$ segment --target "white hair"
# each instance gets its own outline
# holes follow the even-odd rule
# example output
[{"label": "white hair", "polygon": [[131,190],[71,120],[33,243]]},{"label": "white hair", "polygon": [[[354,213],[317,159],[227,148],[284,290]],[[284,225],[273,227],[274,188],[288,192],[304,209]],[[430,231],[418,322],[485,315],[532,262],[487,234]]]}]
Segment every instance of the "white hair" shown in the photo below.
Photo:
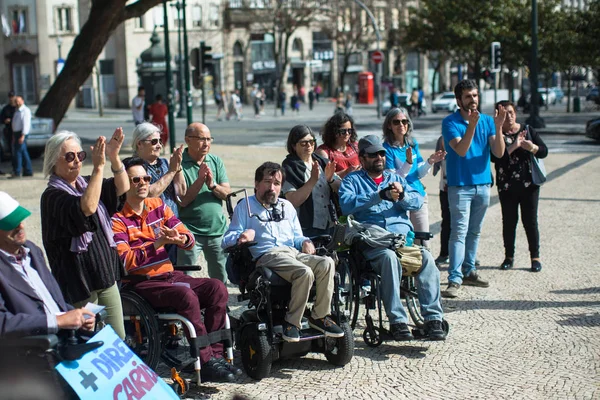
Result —
[{"label": "white hair", "polygon": [[139,123],[135,128],[133,132],[133,139],[131,144],[134,154],[137,154],[137,147],[139,142],[145,140],[156,132],[160,133],[160,129],[156,126],[151,123],[147,122]]},{"label": "white hair", "polygon": [[43,168],[43,173],[46,178],[54,173],[54,168],[59,157],[63,143],[68,140],[75,140],[81,148],[81,141],[77,134],[73,132],[67,131],[59,131],[50,138],[46,144],[45,149]]}]

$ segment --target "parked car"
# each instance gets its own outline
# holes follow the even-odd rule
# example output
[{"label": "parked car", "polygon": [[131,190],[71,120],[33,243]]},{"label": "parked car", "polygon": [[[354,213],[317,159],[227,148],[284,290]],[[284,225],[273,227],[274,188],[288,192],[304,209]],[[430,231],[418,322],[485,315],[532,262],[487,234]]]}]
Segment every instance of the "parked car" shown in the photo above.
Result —
[{"label": "parked car", "polygon": [[591,89],[590,90],[586,96],[586,100],[589,101],[596,101],[600,98],[599,87],[595,87]]},{"label": "parked car", "polygon": [[432,103],[432,112],[435,113],[439,111],[455,112],[458,108],[454,92],[445,92],[437,97]]},{"label": "parked car", "polygon": [[588,121],[586,125],[586,136],[595,140],[600,141],[600,117],[598,117]]},{"label": "parked car", "polygon": [[[52,119],[48,118],[38,118],[34,117],[32,119],[30,132],[27,138],[27,146],[29,154],[32,159],[40,157],[44,151],[46,143],[53,133],[54,129],[54,124]],[[6,143],[3,134],[1,134],[0,143],[0,159],[4,160],[11,158],[11,143]]]},{"label": "parked car", "polygon": [[[412,105],[410,101],[410,93],[400,93],[398,97],[399,106],[408,109],[409,113]],[[384,117],[391,108],[391,103],[389,98],[382,102],[382,107],[381,112]],[[422,104],[422,108],[425,112],[427,109],[427,103],[424,98]]]}]

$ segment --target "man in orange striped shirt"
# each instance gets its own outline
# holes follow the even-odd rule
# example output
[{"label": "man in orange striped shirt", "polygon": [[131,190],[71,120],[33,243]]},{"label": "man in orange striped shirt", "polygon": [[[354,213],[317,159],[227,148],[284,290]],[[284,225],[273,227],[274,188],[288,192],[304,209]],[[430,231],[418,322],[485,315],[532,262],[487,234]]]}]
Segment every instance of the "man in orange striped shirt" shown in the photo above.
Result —
[{"label": "man in orange striped shirt", "polygon": [[[134,290],[143,297],[154,307],[173,307],[176,312],[189,320],[194,325],[198,337],[204,336],[211,332],[223,329],[225,323],[228,294],[226,287],[220,280],[209,278],[194,278],[174,269],[164,248],[165,244],[174,244],[183,249],[191,248],[194,244],[194,237],[160,198],[148,198],[150,177],[144,167],[144,161],[139,158],[131,158],[123,161],[131,182],[130,189],[126,194],[126,202],[121,212],[115,214],[112,219],[114,238],[119,255],[129,274],[146,274],[150,279],[135,284]],[[241,374],[241,370],[227,363],[223,358],[223,344],[216,343],[200,348],[202,380],[221,381],[233,381],[236,375]],[[201,309],[205,309],[204,324],[201,315]]]}]

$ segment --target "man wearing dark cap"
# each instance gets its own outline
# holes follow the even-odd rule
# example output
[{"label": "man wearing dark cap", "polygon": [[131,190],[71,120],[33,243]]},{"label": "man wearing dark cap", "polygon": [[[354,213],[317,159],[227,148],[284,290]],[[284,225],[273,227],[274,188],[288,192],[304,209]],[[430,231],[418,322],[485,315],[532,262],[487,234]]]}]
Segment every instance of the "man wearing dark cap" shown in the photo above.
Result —
[{"label": "man wearing dark cap", "polygon": [[[0,141],[2,141],[0,148],[4,151],[10,152],[12,145],[12,119],[15,112],[14,100],[15,96],[14,92],[10,91],[8,94],[8,100],[7,104],[3,107],[0,113],[0,119],[4,124],[4,128],[2,137],[0,137]],[[4,160],[3,159],[2,154],[0,154],[0,161]],[[5,175],[5,173],[0,170],[0,175]]]},{"label": "man wearing dark cap", "polygon": [[[408,185],[405,179],[392,172],[384,170],[386,151],[377,135],[369,135],[359,140],[359,159],[363,168],[346,175],[339,190],[340,206],[344,215],[352,215],[356,221],[373,230],[382,230],[396,234],[406,235],[414,229],[406,212],[420,209],[425,199],[419,192]],[[390,330],[395,340],[410,340],[414,338],[407,325],[408,320],[406,312],[402,305],[399,292],[402,268],[394,248],[382,246],[363,248],[363,254],[377,273],[381,276],[381,293],[390,326]],[[443,312],[440,302],[440,275],[432,256],[424,247],[421,251],[422,257],[422,268],[416,278],[418,296],[426,332],[430,340],[445,340],[446,334],[442,327]]]},{"label": "man wearing dark cap", "polygon": [[95,315],[87,309],[75,309],[65,301],[57,283],[46,264],[41,249],[26,239],[24,220],[32,214],[5,192],[0,192],[0,337],[18,337],[56,333],[61,329],[80,329],[92,330],[95,323]]}]

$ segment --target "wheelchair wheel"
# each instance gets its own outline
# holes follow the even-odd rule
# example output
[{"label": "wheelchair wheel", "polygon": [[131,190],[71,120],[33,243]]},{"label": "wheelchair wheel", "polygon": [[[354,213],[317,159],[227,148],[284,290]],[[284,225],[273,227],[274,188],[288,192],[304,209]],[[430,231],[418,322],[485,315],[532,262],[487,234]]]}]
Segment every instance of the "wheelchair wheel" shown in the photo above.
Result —
[{"label": "wheelchair wheel", "polygon": [[124,341],[151,369],[155,369],[158,365],[161,354],[161,344],[159,327],[155,316],[155,312],[141,296],[134,292],[129,290],[121,291],[121,299],[123,308],[124,324],[126,336]]},{"label": "wheelchair wheel", "polygon": [[366,328],[363,333],[363,339],[366,344],[370,347],[374,348],[380,346],[383,341],[383,333],[379,327],[373,327],[372,329]]},{"label": "wheelchair wheel", "polygon": [[401,288],[402,296],[405,300],[407,308],[413,322],[418,329],[424,328],[425,322],[421,314],[421,309],[419,300],[417,295],[414,277],[407,276],[402,278]]},{"label": "wheelchair wheel", "polygon": [[252,379],[259,380],[269,376],[272,364],[272,357],[270,345],[265,334],[260,334],[254,325],[250,325],[242,329],[240,337],[240,344],[242,363],[245,371]]},{"label": "wheelchair wheel", "polygon": [[339,275],[339,287],[338,285],[339,298],[340,312],[349,320],[353,319],[354,315],[353,313],[354,309],[354,282],[348,262],[345,258],[340,257],[339,263],[337,267],[337,272]]},{"label": "wheelchair wheel", "polygon": [[161,328],[161,341],[163,344],[163,350],[161,356],[162,361],[167,365],[172,368],[180,369],[184,363],[190,359],[190,345],[181,322],[175,321],[159,321]]},{"label": "wheelchair wheel", "polygon": [[354,346],[355,348],[354,338],[351,326],[348,322],[344,322],[340,326],[344,332],[344,337],[338,338],[327,338],[325,356],[330,364],[338,366],[344,366],[352,360],[354,353]]}]

